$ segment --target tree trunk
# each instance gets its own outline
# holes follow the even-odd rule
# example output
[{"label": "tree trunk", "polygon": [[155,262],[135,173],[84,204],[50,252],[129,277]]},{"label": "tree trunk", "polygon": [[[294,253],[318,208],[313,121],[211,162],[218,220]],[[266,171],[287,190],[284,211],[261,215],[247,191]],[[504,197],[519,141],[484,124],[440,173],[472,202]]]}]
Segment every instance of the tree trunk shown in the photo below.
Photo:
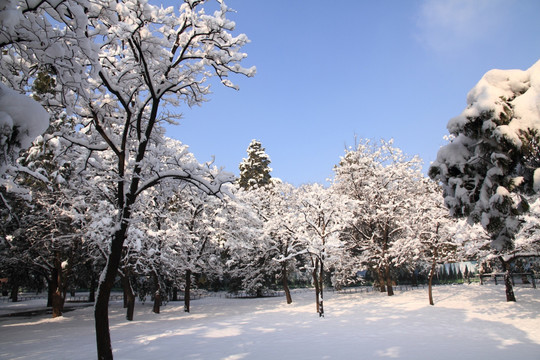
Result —
[{"label": "tree trunk", "polygon": [[19,286],[17,282],[13,282],[11,285],[11,292],[10,297],[12,302],[17,302],[18,300],[18,294]]},{"label": "tree trunk", "polygon": [[96,301],[94,314],[96,335],[97,352],[99,360],[112,360],[113,358],[110,335],[109,328],[108,309],[110,294],[118,271],[122,253],[123,244],[128,227],[127,222],[122,222],[120,227],[115,233],[111,243],[111,249],[104,271],[104,273],[98,285],[98,295]]},{"label": "tree trunk", "polygon": [[153,310],[152,311],[157,314],[161,313],[160,312],[161,300],[161,296],[159,288],[155,293],[154,296]]},{"label": "tree trunk", "polygon": [[132,321],[134,317],[135,297],[130,285],[130,291],[128,291],[127,296],[128,298],[126,312],[126,320],[131,321]]},{"label": "tree trunk", "polygon": [[[432,249],[433,255],[431,267],[429,275],[428,290],[429,297],[429,301],[430,305],[434,305],[434,303],[432,293],[432,281],[435,273],[438,257],[438,250],[436,246],[433,246]],[[439,225],[439,224],[437,224],[436,232],[438,235]]]},{"label": "tree trunk", "polygon": [[156,273],[155,272],[153,273],[155,288],[153,310],[154,313],[158,314],[160,313],[161,299],[161,291],[158,277]]},{"label": "tree trunk", "polygon": [[386,282],[387,292],[388,296],[393,296],[394,294],[393,288],[392,285],[392,280],[390,274],[390,267],[389,265],[385,265],[385,272]]},{"label": "tree trunk", "polygon": [[172,290],[172,301],[178,301],[178,289],[175,285]]},{"label": "tree trunk", "polygon": [[284,261],[281,266],[282,268],[282,275],[281,273],[283,287],[286,297],[287,304],[291,304],[292,303],[292,299],[288,283],[287,265]]},{"label": "tree trunk", "polygon": [[55,267],[53,271],[53,276],[55,279],[54,283],[55,287],[52,294],[52,317],[54,318],[62,316],[64,301],[65,298],[63,286],[62,272],[60,256],[58,252],[55,257]]},{"label": "tree trunk", "polygon": [[185,280],[184,301],[184,311],[189,313],[190,311],[190,298],[191,278],[191,270],[187,268],[185,275]]},{"label": "tree trunk", "polygon": [[319,283],[320,281],[319,288],[320,298],[319,311],[319,315],[320,317],[324,317],[324,306],[323,301],[324,297],[323,296],[324,276],[324,266],[322,258],[320,261],[320,266]]},{"label": "tree trunk", "polygon": [[95,302],[96,283],[96,278],[94,274],[92,273],[90,282],[89,297],[89,302]]},{"label": "tree trunk", "polygon": [[52,316],[53,318],[57,317],[62,316],[63,306],[63,302],[62,295],[58,289],[52,293]]},{"label": "tree trunk", "polygon": [[429,303],[430,305],[434,305],[434,303],[432,293],[432,282],[435,271],[436,266],[436,262],[434,261],[433,260],[432,265],[429,273],[428,284],[428,291]]},{"label": "tree trunk", "polygon": [[387,258],[387,256],[390,238],[389,240],[389,228],[388,221],[385,225],[384,229],[383,238],[383,251],[382,256],[384,260],[384,278],[386,282],[387,292],[388,296],[393,296],[394,294],[392,286],[391,278],[390,273],[390,266],[389,261]]},{"label": "tree trunk", "polygon": [[506,298],[507,302],[515,302],[516,300],[513,289],[511,276],[510,269],[510,263],[505,261],[504,260],[502,256],[499,258],[505,271],[504,279],[505,285]]},{"label": "tree trunk", "polygon": [[125,274],[122,278],[122,284],[124,296],[124,308],[126,308],[126,320],[132,321],[134,317],[135,297],[131,284],[129,276],[125,270]]},{"label": "tree trunk", "polygon": [[320,312],[319,293],[318,271],[317,266],[318,268],[318,260],[314,261],[312,260],[313,269],[312,273],[313,281],[315,287],[316,303],[316,312],[318,313]]},{"label": "tree trunk", "polygon": [[122,288],[123,292],[123,307],[125,310],[128,306],[127,301],[128,301],[128,297],[127,292],[128,292],[127,285],[126,283],[127,279],[125,275],[120,275],[121,279]]},{"label": "tree trunk", "polygon": [[379,291],[382,292],[386,292],[385,279],[383,275],[383,273],[380,267],[378,267],[377,270],[377,281],[379,285]]}]

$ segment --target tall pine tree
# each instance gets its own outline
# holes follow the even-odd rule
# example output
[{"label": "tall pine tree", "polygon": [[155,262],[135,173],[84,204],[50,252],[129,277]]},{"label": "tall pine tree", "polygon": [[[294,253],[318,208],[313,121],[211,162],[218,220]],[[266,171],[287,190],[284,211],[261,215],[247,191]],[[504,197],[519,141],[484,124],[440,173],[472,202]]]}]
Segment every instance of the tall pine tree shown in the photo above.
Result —
[{"label": "tall pine tree", "polygon": [[239,166],[240,173],[240,177],[237,184],[243,189],[248,190],[259,187],[263,187],[271,184],[271,177],[270,172],[273,170],[269,166],[271,162],[270,157],[265,152],[265,148],[263,148],[261,142],[253,139],[247,149],[248,157],[243,159],[243,160]]}]

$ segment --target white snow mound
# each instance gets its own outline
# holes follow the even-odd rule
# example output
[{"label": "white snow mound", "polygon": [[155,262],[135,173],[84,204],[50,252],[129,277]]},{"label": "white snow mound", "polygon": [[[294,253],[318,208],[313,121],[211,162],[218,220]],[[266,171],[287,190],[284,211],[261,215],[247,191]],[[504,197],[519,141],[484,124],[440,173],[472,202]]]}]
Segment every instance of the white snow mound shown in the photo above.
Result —
[{"label": "white snow mound", "polygon": [[0,83],[0,129],[4,132],[10,128],[12,133],[15,129],[18,133],[16,139],[22,149],[28,148],[36,137],[44,133],[49,125],[49,114],[40,104],[29,97],[21,94]]},{"label": "white snow mound", "polygon": [[527,70],[492,70],[486,73],[467,96],[467,107],[460,115],[450,120],[447,126],[450,133],[456,134],[473,118],[485,112],[492,111],[496,117],[500,114],[505,112],[506,100],[512,105],[513,117],[507,125],[499,125],[494,132],[497,135],[502,136],[514,143],[518,147],[522,146],[518,135],[521,130],[540,130],[540,60]]}]

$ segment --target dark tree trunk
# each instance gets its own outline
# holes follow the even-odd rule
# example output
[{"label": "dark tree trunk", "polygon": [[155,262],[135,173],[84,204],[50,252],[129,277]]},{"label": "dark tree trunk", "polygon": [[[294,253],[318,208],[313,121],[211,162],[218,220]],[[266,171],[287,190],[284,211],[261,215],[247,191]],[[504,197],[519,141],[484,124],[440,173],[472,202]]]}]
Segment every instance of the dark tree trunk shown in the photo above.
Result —
[{"label": "dark tree trunk", "polygon": [[12,302],[18,302],[18,293],[19,287],[18,283],[14,281],[11,285],[11,291],[10,298]]},{"label": "dark tree trunk", "polygon": [[387,290],[387,295],[389,296],[393,296],[394,294],[390,272],[390,266],[386,264],[385,269],[386,284]]},{"label": "dark tree trunk", "polygon": [[434,305],[434,303],[432,293],[432,282],[434,275],[436,266],[436,262],[434,261],[433,260],[432,265],[429,273],[428,284],[428,291],[429,303],[430,305]]},{"label": "dark tree trunk", "polygon": [[319,293],[319,288],[318,271],[317,266],[318,268],[318,260],[314,261],[312,260],[313,269],[312,273],[313,281],[315,289],[316,301],[316,312],[319,313],[320,311],[320,305],[319,300],[320,302]]},{"label": "dark tree trunk", "polygon": [[[110,252],[98,286],[98,295],[96,301],[94,315],[95,321],[96,337],[98,360],[112,360],[113,358],[109,326],[108,311],[110,294],[119,268],[122,255],[123,245],[126,238],[131,217],[131,207],[137,199],[142,170],[140,164],[144,158],[153,128],[157,120],[160,99],[153,96],[150,113],[148,115],[148,122],[144,135],[144,139],[140,139],[135,160],[131,182],[128,191],[124,180],[126,161],[125,147],[117,153],[119,179],[117,183],[116,195],[117,207],[120,211],[119,226],[115,231],[112,237],[110,248]],[[97,115],[94,114],[94,121],[98,122]],[[142,135],[141,131],[137,135]]]},{"label": "dark tree trunk", "polygon": [[63,300],[62,295],[59,291],[58,289],[53,293],[52,306],[52,316],[53,318],[57,317],[62,316],[63,306]]},{"label": "dark tree trunk", "polygon": [[323,291],[323,279],[324,273],[323,268],[323,264],[322,260],[317,256],[314,261],[312,258],[313,271],[312,274],[315,288],[316,300],[316,310],[320,317],[324,317]]},{"label": "dark tree trunk", "polygon": [[128,292],[127,296],[128,298],[126,312],[126,320],[131,321],[133,320],[134,316],[135,300],[135,296],[132,290]]},{"label": "dark tree trunk", "polygon": [[178,289],[175,285],[175,287],[173,287],[172,294],[172,301],[178,301]]},{"label": "dark tree trunk", "polygon": [[60,256],[57,252],[55,259],[55,268],[53,269],[54,287],[55,285],[52,295],[52,316],[53,318],[57,317],[62,316],[65,295],[63,287],[62,270],[61,265]]},{"label": "dark tree trunk", "polygon": [[158,277],[156,273],[155,272],[153,273],[155,288],[153,310],[154,313],[158,314],[160,313],[161,301],[161,291]]},{"label": "dark tree trunk", "polygon": [[129,276],[126,271],[125,276],[122,276],[122,284],[124,296],[124,308],[126,308],[126,320],[132,321],[134,317],[135,297],[131,284]]},{"label": "dark tree trunk", "polygon": [[[386,259],[384,266],[384,281],[386,281],[387,292],[388,296],[392,296],[394,295],[390,273],[390,265]],[[388,222],[385,226],[383,236],[383,258],[385,258],[388,251],[389,235],[389,227]]]},{"label": "dark tree trunk", "polygon": [[378,267],[377,270],[377,281],[380,293],[381,292],[386,292],[385,278],[383,275],[383,273],[380,267]]},{"label": "dark tree trunk", "polygon": [[104,270],[104,275],[98,286],[98,295],[96,301],[94,314],[95,322],[97,350],[99,360],[112,360],[113,358],[110,335],[109,329],[108,308],[111,290],[114,284],[115,278],[118,271],[122,253],[123,244],[128,227],[127,222],[122,222],[121,226],[116,232],[112,240],[110,254]]},{"label": "dark tree trunk", "polygon": [[161,299],[161,295],[159,290],[157,290],[154,295],[153,311],[154,313],[158,314],[160,313]]},{"label": "dark tree trunk", "polygon": [[191,273],[192,273],[190,269],[187,269],[185,275],[185,280],[184,301],[184,311],[189,313],[190,311],[190,298],[191,278]]},{"label": "dark tree trunk", "polygon": [[324,317],[324,306],[323,301],[324,297],[323,296],[324,276],[324,268],[322,258],[320,261],[320,265],[319,284],[320,301],[319,308],[319,315],[320,317]]},{"label": "dark tree trunk", "polygon": [[95,293],[97,284],[96,283],[96,279],[95,274],[92,273],[90,282],[89,297],[89,302],[95,302]]},{"label": "dark tree trunk", "polygon": [[512,284],[512,280],[510,270],[510,263],[506,261],[505,262],[502,256],[499,258],[505,271],[504,280],[505,286],[506,298],[507,302],[515,302],[516,300],[514,293]]},{"label": "dark tree trunk", "polygon": [[[432,282],[435,272],[437,263],[438,255],[438,251],[436,247],[434,246],[432,250],[433,250],[433,255],[431,267],[429,274],[428,288],[429,300],[430,305],[434,305],[434,302],[432,294]],[[437,224],[437,228],[436,232],[438,235],[439,224]]]},{"label": "dark tree trunk", "polygon": [[292,299],[288,283],[287,265],[286,262],[283,262],[281,268],[282,266],[282,275],[281,273],[283,287],[286,297],[287,304],[291,304],[292,303]]}]

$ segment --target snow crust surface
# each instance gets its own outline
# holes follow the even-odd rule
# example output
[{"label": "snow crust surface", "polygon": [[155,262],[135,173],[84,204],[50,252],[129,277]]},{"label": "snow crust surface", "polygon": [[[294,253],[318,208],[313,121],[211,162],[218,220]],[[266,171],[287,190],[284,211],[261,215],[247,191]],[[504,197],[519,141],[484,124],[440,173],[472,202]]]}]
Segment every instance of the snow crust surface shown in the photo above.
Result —
[{"label": "snow crust surface", "polygon": [[[184,313],[182,303],[168,303],[158,315],[151,313],[152,303],[137,304],[134,322],[126,322],[121,301],[111,303],[110,320],[114,354],[117,359],[313,359],[492,359],[537,359],[540,352],[540,290],[529,288],[515,288],[518,301],[514,304],[505,302],[504,286],[486,285],[435,286],[434,291],[435,306],[428,305],[427,288],[398,293],[392,298],[380,293],[339,294],[327,292],[325,302],[326,318],[319,318],[315,311],[313,291],[293,292],[293,304],[287,305],[283,297],[255,299],[234,299],[210,297],[192,301],[192,313]],[[63,317],[52,319],[47,316],[0,318],[0,359],[96,359],[93,306],[66,313]],[[18,304],[2,303],[0,307],[13,306]]]}]

